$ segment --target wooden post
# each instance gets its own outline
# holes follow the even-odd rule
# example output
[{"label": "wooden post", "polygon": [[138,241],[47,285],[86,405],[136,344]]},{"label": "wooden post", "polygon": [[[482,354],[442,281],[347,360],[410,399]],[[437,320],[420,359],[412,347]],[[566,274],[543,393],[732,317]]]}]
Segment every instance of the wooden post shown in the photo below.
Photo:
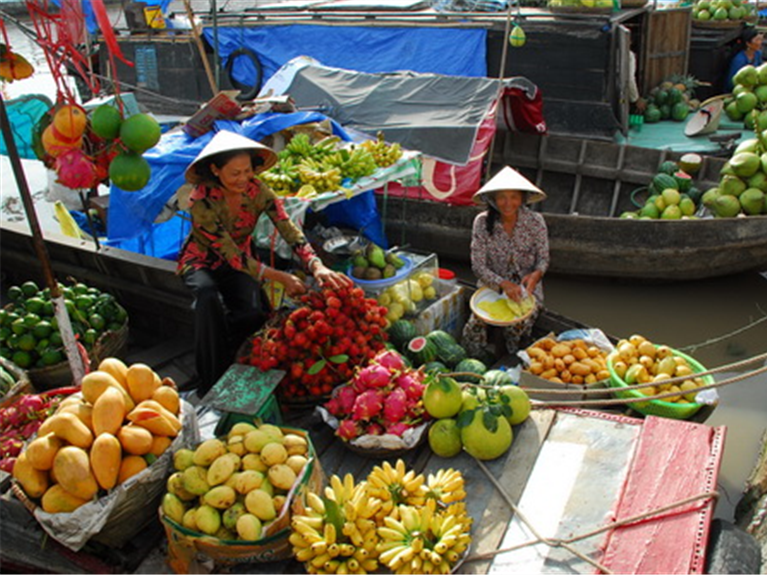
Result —
[{"label": "wooden post", "polygon": [[194,14],[189,0],[184,0],[184,4],[187,16],[189,18],[192,31],[206,74],[213,97],[217,94],[218,90],[217,84],[215,79],[209,62],[206,55],[200,32],[194,19]]}]

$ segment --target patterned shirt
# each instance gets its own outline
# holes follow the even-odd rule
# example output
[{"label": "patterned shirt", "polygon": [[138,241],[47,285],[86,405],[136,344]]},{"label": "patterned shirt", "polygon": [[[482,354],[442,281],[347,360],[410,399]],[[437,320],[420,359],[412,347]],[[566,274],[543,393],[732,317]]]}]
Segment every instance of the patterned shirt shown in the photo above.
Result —
[{"label": "patterned shirt", "polygon": [[242,195],[238,212],[233,217],[228,206],[224,193],[220,188],[200,185],[193,190],[189,197],[192,220],[192,229],[180,251],[177,273],[182,275],[193,269],[216,269],[226,264],[237,270],[242,270],[260,281],[266,266],[256,259],[254,242],[252,236],[259,217],[264,213],[270,218],[284,240],[292,247],[294,252],[306,267],[316,255],[302,232],[289,218],[280,199],[264,184],[253,181]]},{"label": "patterned shirt", "polygon": [[[549,265],[549,247],[547,229],[543,216],[525,207],[520,207],[518,217],[511,236],[505,231],[499,218],[495,223],[492,234],[488,234],[486,230],[487,211],[478,214],[474,220],[471,245],[471,255],[472,269],[480,284],[499,290],[500,283],[506,279],[518,284],[523,277],[537,270],[545,274]],[[542,281],[538,281],[534,293],[539,302],[543,302],[543,292]]]}]

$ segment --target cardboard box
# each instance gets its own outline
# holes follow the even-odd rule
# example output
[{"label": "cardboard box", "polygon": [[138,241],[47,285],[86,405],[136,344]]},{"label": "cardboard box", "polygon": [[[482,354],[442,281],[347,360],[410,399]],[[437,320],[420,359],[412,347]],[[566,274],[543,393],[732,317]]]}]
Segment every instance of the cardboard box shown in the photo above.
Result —
[{"label": "cardboard box", "polygon": [[464,287],[456,286],[418,314],[414,322],[418,335],[424,335],[434,330],[444,330],[460,341],[464,324],[467,319],[467,308]]},{"label": "cardboard box", "polygon": [[242,112],[242,108],[235,98],[240,92],[237,90],[229,90],[220,92],[210,100],[197,112],[191,117],[183,127],[183,131],[191,137],[196,138],[206,133],[211,130],[214,122],[220,119],[233,119]]}]

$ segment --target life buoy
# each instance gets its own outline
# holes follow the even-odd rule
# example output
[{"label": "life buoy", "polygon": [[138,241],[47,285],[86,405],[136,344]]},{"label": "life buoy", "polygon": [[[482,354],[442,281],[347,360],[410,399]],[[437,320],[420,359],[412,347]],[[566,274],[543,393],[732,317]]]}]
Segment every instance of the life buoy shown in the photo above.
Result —
[{"label": "life buoy", "polygon": [[[243,47],[235,50],[228,56],[225,69],[231,84],[234,88],[240,90],[240,94],[236,97],[239,101],[250,100],[256,97],[260,90],[262,81],[263,73],[262,66],[256,53],[248,48]],[[233,68],[235,60],[241,56],[248,58],[252,63],[256,71],[256,75],[252,86],[243,83],[237,80],[233,76]]]}]

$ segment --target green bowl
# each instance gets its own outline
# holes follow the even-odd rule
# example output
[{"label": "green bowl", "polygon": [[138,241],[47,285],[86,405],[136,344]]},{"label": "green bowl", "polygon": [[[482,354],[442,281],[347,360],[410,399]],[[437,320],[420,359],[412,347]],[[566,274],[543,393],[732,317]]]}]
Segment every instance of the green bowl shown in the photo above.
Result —
[{"label": "green bowl", "polygon": [[[645,415],[652,415],[675,419],[687,419],[693,416],[704,405],[696,403],[679,404],[662,400],[650,400],[646,402],[635,402],[628,404],[630,408]],[[622,389],[614,392],[616,396],[623,399],[645,397],[642,393],[634,389],[615,373],[612,357],[608,357],[607,365],[610,375],[610,387]],[[695,374],[706,371],[705,367],[692,357],[672,348],[673,355],[685,358]],[[707,375],[702,377],[705,385],[713,384],[715,380],[712,375]]]}]

